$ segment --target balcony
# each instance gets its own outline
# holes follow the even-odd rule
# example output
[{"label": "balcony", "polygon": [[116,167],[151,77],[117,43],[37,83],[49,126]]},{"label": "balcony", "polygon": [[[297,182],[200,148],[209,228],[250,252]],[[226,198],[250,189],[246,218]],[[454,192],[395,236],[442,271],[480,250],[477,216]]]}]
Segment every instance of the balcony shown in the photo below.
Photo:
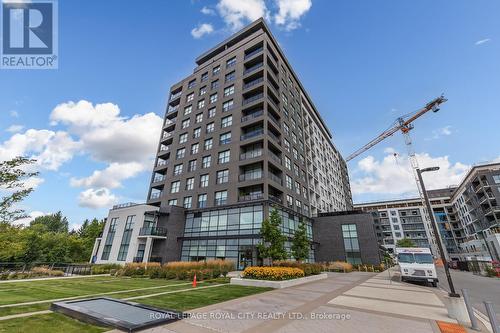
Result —
[{"label": "balcony", "polygon": [[163,134],[161,140],[164,141],[170,138],[172,138],[172,136],[171,132],[163,132]]},{"label": "balcony", "polygon": [[279,184],[282,185],[282,180],[280,176],[273,174],[275,173],[269,172],[268,175],[270,179]]},{"label": "balcony", "polygon": [[240,140],[242,141],[258,136],[263,134],[263,129],[258,129],[260,130],[257,130],[243,134],[242,136],[241,134]]},{"label": "balcony", "polygon": [[269,157],[273,160],[280,165],[282,164],[282,161],[280,157],[274,153],[270,151],[269,152]]},{"label": "balcony", "polygon": [[243,86],[243,90],[247,89],[260,83],[264,81],[263,77],[259,77],[261,78],[258,78],[254,80],[244,84]]},{"label": "balcony", "polygon": [[169,106],[167,110],[167,114],[170,114],[175,112],[178,111],[179,107],[179,105],[175,106],[176,107]]},{"label": "balcony", "polygon": [[263,115],[263,110],[259,110],[259,111],[254,112],[248,115],[242,117],[241,120],[242,123],[261,116]]},{"label": "balcony", "polygon": [[263,51],[263,47],[262,46],[252,51],[244,56],[244,60],[246,60]]},{"label": "balcony", "polygon": [[241,195],[238,197],[238,201],[241,202],[247,201],[258,200],[263,199],[263,193],[255,193],[246,195]]},{"label": "balcony", "polygon": [[264,94],[262,92],[260,93],[259,93],[243,100],[242,103],[242,105],[246,105],[253,102],[263,98]]},{"label": "balcony", "polygon": [[277,104],[272,98],[268,96],[268,102],[277,110],[279,110],[279,106]]},{"label": "balcony", "polygon": [[268,131],[267,134],[274,140],[279,144],[281,144],[279,137],[277,135],[270,131]]},{"label": "balcony", "polygon": [[263,175],[262,170],[258,171],[256,171],[239,175],[239,181],[247,181],[261,179]]},{"label": "balcony", "polygon": [[263,67],[263,62],[259,62],[261,63],[258,63],[244,70],[243,75],[245,75],[254,71],[258,69]]},{"label": "balcony", "polygon": [[270,200],[281,204],[282,203],[282,199],[280,197],[269,194],[269,198]]},{"label": "balcony", "polygon": [[257,149],[259,150],[254,150],[250,151],[240,154],[240,160],[245,160],[262,156],[263,150],[261,149]]},{"label": "balcony", "polygon": [[277,128],[281,128],[281,126],[279,120],[275,117],[269,112],[268,111],[268,115],[271,120],[279,127]]},{"label": "balcony", "polygon": [[182,95],[182,91],[180,91],[174,94],[171,94],[169,101],[172,101],[178,98]]},{"label": "balcony", "polygon": [[156,200],[161,198],[162,194],[162,192],[160,191],[158,192],[152,192],[150,195],[150,200]]},{"label": "balcony", "polygon": [[158,227],[141,227],[139,231],[139,236],[149,236],[166,237],[167,235],[167,230],[166,228]]}]

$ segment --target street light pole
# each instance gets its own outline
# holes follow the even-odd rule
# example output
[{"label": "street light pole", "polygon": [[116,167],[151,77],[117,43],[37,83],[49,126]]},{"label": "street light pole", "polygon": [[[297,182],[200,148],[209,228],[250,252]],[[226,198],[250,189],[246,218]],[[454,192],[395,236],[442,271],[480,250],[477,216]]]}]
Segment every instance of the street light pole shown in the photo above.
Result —
[{"label": "street light pole", "polygon": [[435,171],[439,170],[439,167],[433,167],[431,168],[426,168],[421,170],[417,168],[416,170],[423,194],[425,203],[429,216],[431,224],[433,230],[440,254],[443,263],[448,284],[450,289],[449,296],[452,297],[460,297],[460,295],[456,293],[448,266],[447,260],[444,252],[440,235],[435,220],[433,212],[423,180],[421,173],[429,171]]}]

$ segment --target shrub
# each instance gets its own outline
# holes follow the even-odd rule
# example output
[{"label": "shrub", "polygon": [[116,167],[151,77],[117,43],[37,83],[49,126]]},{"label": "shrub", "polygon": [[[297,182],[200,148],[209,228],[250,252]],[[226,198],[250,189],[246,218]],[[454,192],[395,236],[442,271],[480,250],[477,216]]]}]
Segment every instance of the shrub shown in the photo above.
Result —
[{"label": "shrub", "polygon": [[170,262],[162,266],[162,278],[172,279],[176,278],[182,280],[189,279],[193,279],[194,275],[196,274],[198,280],[217,278],[221,276],[226,276],[228,272],[235,269],[235,262],[228,260],[207,260],[209,261],[189,262]]},{"label": "shrub", "polygon": [[337,261],[333,262],[330,262],[325,264],[328,271],[341,272],[345,272],[347,273],[352,271],[353,269],[353,265],[349,263],[341,261]]},{"label": "shrub", "polygon": [[119,264],[95,264],[94,266],[93,264],[91,270],[92,274],[112,274],[123,267]]},{"label": "shrub", "polygon": [[277,281],[293,279],[303,277],[305,276],[305,272],[301,269],[293,267],[247,267],[242,274],[244,278],[264,280],[268,280]]},{"label": "shrub", "polygon": [[125,264],[125,266],[121,269],[117,271],[117,275],[124,276],[131,276],[135,277],[144,276],[148,276],[152,270],[153,271],[154,271],[161,266],[160,263],[156,263],[155,262],[151,263],[131,263]]},{"label": "shrub", "polygon": [[40,266],[42,267],[34,267],[30,272],[30,277],[41,277],[64,276],[64,272],[60,270],[54,270],[49,268],[45,266]]},{"label": "shrub", "polygon": [[279,267],[289,267],[298,268],[304,271],[305,276],[314,275],[320,274],[323,270],[323,269],[322,265],[315,263],[303,263],[296,261],[274,261],[272,266]]}]

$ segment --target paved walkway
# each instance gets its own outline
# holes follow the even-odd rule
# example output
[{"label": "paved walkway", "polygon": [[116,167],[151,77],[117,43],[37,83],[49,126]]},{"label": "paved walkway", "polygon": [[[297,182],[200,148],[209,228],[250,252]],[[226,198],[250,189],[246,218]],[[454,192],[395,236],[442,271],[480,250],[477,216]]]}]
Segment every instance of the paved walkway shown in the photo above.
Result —
[{"label": "paved walkway", "polygon": [[150,333],[189,333],[228,332],[247,333],[278,332],[282,333],[327,332],[357,333],[362,332],[380,333],[386,332],[425,333],[440,332],[435,320],[456,323],[448,317],[444,305],[434,292],[428,289],[391,280],[388,272],[378,273],[353,272],[348,274],[338,273],[328,273],[328,279],[233,300],[194,310],[191,318],[143,331]]}]

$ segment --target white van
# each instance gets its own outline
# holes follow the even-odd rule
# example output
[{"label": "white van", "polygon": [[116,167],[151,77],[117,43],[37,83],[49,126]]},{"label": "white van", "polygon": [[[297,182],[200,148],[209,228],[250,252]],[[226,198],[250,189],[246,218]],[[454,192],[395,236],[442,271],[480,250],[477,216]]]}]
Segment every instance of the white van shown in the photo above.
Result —
[{"label": "white van", "polygon": [[429,248],[396,248],[396,252],[401,275],[401,281],[421,281],[429,283],[434,287],[437,287],[438,280],[433,258]]}]

